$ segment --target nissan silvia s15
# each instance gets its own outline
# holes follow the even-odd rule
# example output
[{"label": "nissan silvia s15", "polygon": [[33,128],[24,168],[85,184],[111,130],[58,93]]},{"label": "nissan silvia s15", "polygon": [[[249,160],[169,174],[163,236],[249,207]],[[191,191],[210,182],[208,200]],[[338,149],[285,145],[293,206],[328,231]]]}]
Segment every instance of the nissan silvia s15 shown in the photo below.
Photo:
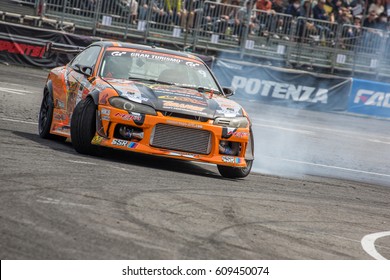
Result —
[{"label": "nissan silvia s15", "polygon": [[39,117],[39,133],[42,138],[61,139],[70,138],[76,151],[83,154],[94,154],[99,146],[165,157],[216,164],[221,175],[228,178],[245,178],[250,172],[254,158],[252,129],[248,115],[240,105],[227,98],[234,93],[231,88],[222,88],[209,68],[202,60],[194,55],[148,46],[114,42],[96,42],[85,49],[66,65],[52,69],[49,74],[44,90]]}]

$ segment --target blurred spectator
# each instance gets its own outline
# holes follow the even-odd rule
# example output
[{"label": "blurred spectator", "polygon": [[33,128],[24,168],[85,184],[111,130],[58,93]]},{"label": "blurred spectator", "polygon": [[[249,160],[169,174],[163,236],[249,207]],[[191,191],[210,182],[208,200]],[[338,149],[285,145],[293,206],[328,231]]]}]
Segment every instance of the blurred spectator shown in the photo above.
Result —
[{"label": "blurred spectator", "polygon": [[122,4],[128,7],[130,14],[130,22],[131,24],[135,24],[137,19],[138,11],[138,2],[135,0],[121,0]]},{"label": "blurred spectator", "polygon": [[316,19],[320,20],[329,21],[329,17],[324,8],[326,0],[319,0],[317,4],[313,9],[313,18]]},{"label": "blurred spectator", "polygon": [[272,14],[271,16],[272,2],[269,0],[257,0],[255,4],[256,14],[256,21],[259,25],[258,35],[261,36],[261,35],[268,36],[268,32],[272,22]]},{"label": "blurred spectator", "polygon": [[363,23],[363,27],[370,28],[376,28],[377,26],[377,15],[375,11],[371,11],[368,16],[364,19]]},{"label": "blurred spectator", "polygon": [[375,2],[370,5],[369,8],[369,13],[373,11],[375,12],[377,16],[383,13],[384,11],[384,6],[382,4],[382,0],[375,0]]},{"label": "blurred spectator", "polygon": [[[272,10],[273,12],[279,14],[273,16],[273,19],[271,27],[271,32],[273,32],[274,33],[273,37],[277,39],[279,39],[279,34],[285,34],[286,30],[285,25],[285,18],[280,14],[284,14],[285,9],[283,4],[283,0],[274,0],[273,4],[272,5]],[[286,35],[284,39],[289,39]],[[275,33],[280,33],[278,34]]]},{"label": "blurred spectator", "polygon": [[[313,8],[313,15],[314,19],[316,19],[324,21],[330,21],[329,15],[326,12],[324,8],[326,0],[320,0],[317,5]],[[328,38],[332,36],[333,35],[330,28],[330,25],[326,23],[322,22],[317,22],[316,21],[315,26],[319,33],[320,39],[324,45],[325,43],[326,45],[326,38]]]},{"label": "blurred spectator", "polygon": [[361,25],[361,18],[356,16],[353,20],[353,26],[344,26],[348,28],[343,28],[343,38],[341,46],[346,49],[351,50],[355,47],[359,37],[360,37],[362,32]]},{"label": "blurred spectator", "polygon": [[328,16],[328,20],[332,22],[336,21],[335,20],[335,16],[336,10],[332,0],[326,0],[324,4],[323,8]]},{"label": "blurred spectator", "polygon": [[[268,0],[257,0],[255,4],[255,8],[256,10],[265,11],[270,11],[272,7],[272,2]],[[259,13],[256,14],[259,15]]]},{"label": "blurred spectator", "polygon": [[180,0],[165,0],[164,6],[169,15],[169,22],[175,25],[180,25],[180,21],[182,12],[182,1]]},{"label": "blurred spectator", "polygon": [[339,15],[337,17],[337,23],[341,25],[348,24],[352,24],[352,21],[353,17],[349,10],[349,9],[342,7],[339,11]]},{"label": "blurred spectator", "polygon": [[244,7],[241,7],[238,11],[236,15],[235,22],[236,23],[235,27],[236,27],[233,34],[239,36],[239,42],[241,42],[241,38],[243,34],[244,28],[249,28],[248,33],[251,33],[254,26],[251,16],[252,8],[252,3],[250,0],[246,0]]},{"label": "blurred spectator", "polygon": [[298,17],[301,16],[301,9],[300,0],[293,0],[288,6],[285,11],[285,15],[286,14],[290,15],[294,17]]},{"label": "blurred spectator", "polygon": [[387,15],[384,13],[383,13],[379,15],[377,22],[376,28],[379,29],[384,30],[382,31],[387,31],[388,23]]},{"label": "blurred spectator", "polygon": [[[293,0],[288,6],[285,11],[285,14],[293,16],[292,17],[292,19],[290,18],[287,19],[286,26],[286,33],[289,34],[290,34],[293,22],[296,18],[301,16],[301,11],[300,0]],[[286,35],[285,39],[289,38]],[[298,28],[299,30],[299,25]]]},{"label": "blurred spectator", "polygon": [[386,2],[384,6],[385,12],[388,17],[390,17],[390,0],[386,0]]},{"label": "blurred spectator", "polygon": [[283,0],[274,0],[272,4],[272,6],[271,10],[272,10],[277,13],[283,13],[285,8],[284,8],[283,4]]}]

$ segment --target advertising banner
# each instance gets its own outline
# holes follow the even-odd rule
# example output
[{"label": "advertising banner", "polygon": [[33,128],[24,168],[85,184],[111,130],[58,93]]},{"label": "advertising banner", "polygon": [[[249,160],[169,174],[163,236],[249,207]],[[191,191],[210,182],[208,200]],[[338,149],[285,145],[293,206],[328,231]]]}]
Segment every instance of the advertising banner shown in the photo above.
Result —
[{"label": "advertising banner", "polygon": [[348,105],[348,111],[354,113],[370,115],[381,117],[385,117],[390,118],[390,84],[357,79],[353,79],[351,92]]},{"label": "advertising banner", "polygon": [[0,61],[6,62],[12,64],[19,64],[40,67],[51,68],[68,63],[73,58],[74,54],[55,53],[45,54],[45,47],[46,43],[50,42],[63,45],[64,46],[80,46],[82,47],[87,46],[93,42],[93,37],[75,35],[59,31],[42,29],[8,23],[0,22]]},{"label": "advertising banner", "polygon": [[311,73],[303,71],[284,69],[273,67],[251,65],[247,65],[217,60],[212,69],[223,86],[231,87],[235,89],[235,97],[239,99],[253,100],[296,108],[303,108],[312,109],[320,111],[347,111],[348,96],[351,88],[351,79]]}]

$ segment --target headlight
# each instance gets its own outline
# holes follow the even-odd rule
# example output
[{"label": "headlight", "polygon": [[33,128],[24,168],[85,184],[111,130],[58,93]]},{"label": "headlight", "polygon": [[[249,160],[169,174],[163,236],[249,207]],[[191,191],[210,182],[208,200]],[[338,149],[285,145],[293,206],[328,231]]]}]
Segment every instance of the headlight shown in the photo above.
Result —
[{"label": "headlight", "polygon": [[113,97],[109,99],[109,103],[114,107],[125,110],[129,112],[143,113],[146,114],[153,115],[157,115],[156,110],[151,107],[147,105],[141,104],[134,102],[128,100],[121,97]]},{"label": "headlight", "polygon": [[245,117],[225,118],[227,117],[219,117],[214,120],[214,125],[224,126],[229,127],[240,128],[244,128],[248,126],[249,124],[249,122],[247,118]]}]

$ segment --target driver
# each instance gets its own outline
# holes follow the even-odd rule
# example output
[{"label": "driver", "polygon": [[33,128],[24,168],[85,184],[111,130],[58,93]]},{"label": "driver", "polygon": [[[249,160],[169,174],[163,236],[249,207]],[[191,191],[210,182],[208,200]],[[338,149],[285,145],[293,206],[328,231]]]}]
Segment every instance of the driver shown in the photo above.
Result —
[{"label": "driver", "polygon": [[130,65],[131,65],[129,60],[125,57],[121,57],[109,56],[110,57],[106,57],[105,63],[103,67],[102,76],[103,77],[107,78],[124,79],[128,79],[129,75]]}]

